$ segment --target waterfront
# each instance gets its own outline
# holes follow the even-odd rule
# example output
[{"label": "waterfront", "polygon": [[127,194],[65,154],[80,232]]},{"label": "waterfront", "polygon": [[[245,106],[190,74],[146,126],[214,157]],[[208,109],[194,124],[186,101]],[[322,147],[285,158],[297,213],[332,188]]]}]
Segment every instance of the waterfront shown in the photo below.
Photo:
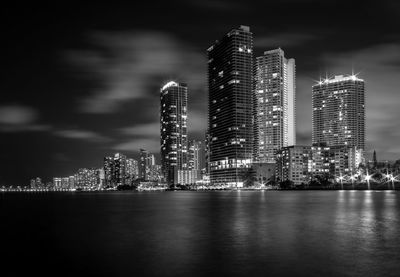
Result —
[{"label": "waterfront", "polygon": [[393,191],[217,191],[203,192],[181,191],[157,192],[126,192],[63,193],[14,193],[0,194],[0,204],[2,252],[6,256],[2,261],[2,272],[13,270],[16,276],[24,272],[71,276],[145,276],[207,276],[213,274],[229,276],[277,275],[330,276],[397,276],[400,266],[400,193]]}]

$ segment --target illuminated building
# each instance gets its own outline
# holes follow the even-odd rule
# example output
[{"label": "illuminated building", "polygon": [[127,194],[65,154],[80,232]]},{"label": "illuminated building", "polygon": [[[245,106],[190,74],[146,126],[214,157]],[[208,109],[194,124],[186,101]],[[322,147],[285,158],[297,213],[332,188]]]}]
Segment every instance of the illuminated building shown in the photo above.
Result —
[{"label": "illuminated building", "polygon": [[109,156],[104,158],[104,186],[105,188],[109,187],[109,188],[114,186],[113,181],[114,162],[114,158]]},{"label": "illuminated building", "polygon": [[276,169],[276,181],[284,181],[288,180],[292,181],[296,185],[305,184],[310,181],[310,174],[312,162],[312,154],[310,146],[292,146],[284,147],[277,152]]},{"label": "illuminated building", "polygon": [[178,83],[173,81],[169,81],[160,89],[160,108],[161,154],[161,162],[162,170],[168,185],[173,185],[178,184],[177,171],[180,170],[185,170],[189,167],[187,163],[188,153],[187,124],[187,85],[183,83]]},{"label": "illuminated building", "polygon": [[125,185],[126,169],[126,156],[122,154],[118,153],[117,152],[114,156],[114,167],[112,181],[113,179],[114,186]]},{"label": "illuminated building", "polygon": [[151,165],[149,168],[148,181],[156,182],[160,182],[163,178],[162,170],[161,165],[158,165],[154,164],[156,165]]},{"label": "illuminated building", "polygon": [[365,99],[364,80],[360,79],[354,75],[348,76],[339,75],[329,79],[322,80],[312,87],[312,103],[313,107],[312,130],[312,143],[325,143],[329,146],[345,145],[351,147],[355,147],[364,151],[365,145]]},{"label": "illuminated building", "polygon": [[56,177],[53,178],[53,182],[52,184],[54,189],[61,189],[62,187],[62,178]]},{"label": "illuminated building", "polygon": [[306,184],[313,178],[318,175],[322,176],[326,176],[330,179],[334,179],[340,176],[355,174],[361,161],[362,152],[355,147],[350,147],[346,145],[328,146],[324,143],[322,143],[309,146],[292,146],[284,147],[279,151],[277,153],[277,168],[276,172],[278,181],[284,181],[288,180],[292,181],[295,185]]},{"label": "illuminated building", "polygon": [[250,169],[254,154],[255,140],[254,131],[255,127],[254,120],[253,61],[253,38],[249,27],[241,26],[232,30],[221,39],[208,48],[208,114],[209,145],[210,177],[211,185],[227,185],[233,187],[242,187],[245,176]]},{"label": "illuminated building", "polygon": [[144,149],[140,149],[140,153],[139,172],[139,178],[143,180],[149,180],[149,178],[150,170],[151,166],[155,165],[155,158],[153,154],[152,154],[148,151]]},{"label": "illuminated building", "polygon": [[131,184],[133,181],[139,177],[139,172],[138,161],[134,159],[130,158],[126,160],[126,182],[127,184]]},{"label": "illuminated building", "polygon": [[90,168],[91,169],[83,168],[82,168],[78,170],[78,171],[75,175],[75,188],[84,190],[88,190],[97,189],[98,187],[97,180],[97,176],[96,169]]},{"label": "illuminated building", "polygon": [[189,142],[189,148],[188,165],[188,169],[194,171],[195,178],[196,182],[197,180],[201,180],[202,176],[202,170],[204,167],[204,157],[205,151],[201,142],[199,141],[193,140]]},{"label": "illuminated building", "polygon": [[268,51],[264,51],[264,55],[256,58],[255,75],[256,104],[258,141],[257,154],[258,160],[263,163],[271,163],[275,162],[276,152],[283,147],[296,144],[295,117],[295,99],[296,95],[295,60],[285,58],[283,50],[279,48]]},{"label": "illuminated building", "polygon": [[[122,154],[118,153],[117,153],[112,157],[105,157],[104,160],[104,181],[105,187],[111,188],[115,188],[120,185],[125,185],[126,171],[126,156]],[[99,173],[96,174],[99,175]]]}]

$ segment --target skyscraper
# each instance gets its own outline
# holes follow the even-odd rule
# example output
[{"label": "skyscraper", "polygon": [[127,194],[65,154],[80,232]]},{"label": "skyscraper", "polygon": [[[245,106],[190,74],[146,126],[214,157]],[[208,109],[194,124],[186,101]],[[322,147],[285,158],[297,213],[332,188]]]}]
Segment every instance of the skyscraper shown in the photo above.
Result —
[{"label": "skyscraper", "polygon": [[122,154],[118,153],[117,152],[114,156],[114,170],[113,179],[115,184],[116,185],[114,186],[125,185],[126,169],[126,156]]},{"label": "skyscraper", "polygon": [[312,130],[312,143],[325,143],[329,146],[345,145],[351,147],[356,147],[364,151],[365,143],[365,99],[364,80],[360,79],[356,75],[346,76],[340,75],[329,79],[322,80],[312,87],[312,103],[313,107]]},{"label": "skyscraper", "polygon": [[119,185],[125,185],[126,169],[126,156],[122,154],[118,153],[117,153],[112,157],[105,157],[104,160],[104,169],[105,187],[108,187],[115,188]]},{"label": "skyscraper", "polygon": [[169,81],[161,88],[160,95],[160,112],[161,152],[161,161],[162,171],[168,184],[173,185],[177,184],[177,170],[186,170],[188,167],[187,161],[188,157],[187,122],[187,85],[183,83],[178,83],[173,81]]},{"label": "skyscraper", "polygon": [[127,184],[131,184],[133,181],[135,179],[139,177],[138,175],[139,175],[138,161],[134,159],[130,158],[129,157],[126,161],[126,179]]},{"label": "skyscraper", "polygon": [[210,138],[209,148],[210,160],[210,179],[212,184],[221,184],[238,187],[242,186],[252,162],[254,153],[254,111],[253,68],[253,38],[249,27],[241,26],[232,30],[221,39],[208,48],[208,87],[209,91],[208,108],[208,126]]},{"label": "skyscraper", "polygon": [[256,58],[255,76],[256,88],[256,103],[258,143],[257,152],[257,157],[260,162],[274,163],[276,158],[277,151],[284,147],[296,144],[296,139],[295,102],[296,94],[295,59],[286,59],[283,50],[279,48],[268,51],[264,51],[264,55]]},{"label": "skyscraper", "polygon": [[149,178],[150,170],[151,166],[155,165],[155,159],[154,154],[153,154],[148,151],[144,149],[140,149],[140,154],[139,173],[139,178],[143,180],[149,180]]},{"label": "skyscraper", "polygon": [[107,156],[108,157],[104,157],[104,176],[105,182],[104,186],[105,188],[109,188],[114,186],[112,178],[113,178],[114,166],[114,161],[113,157]]}]

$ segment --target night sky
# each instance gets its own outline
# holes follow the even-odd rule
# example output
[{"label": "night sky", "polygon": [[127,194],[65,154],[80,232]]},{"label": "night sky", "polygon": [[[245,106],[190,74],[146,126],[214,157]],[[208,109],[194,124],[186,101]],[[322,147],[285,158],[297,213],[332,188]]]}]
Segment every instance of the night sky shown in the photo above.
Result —
[{"label": "night sky", "polygon": [[145,148],[155,153],[159,163],[159,86],[171,79],[187,83],[189,90],[189,105],[188,130],[190,139],[203,139],[207,120],[206,49],[231,29],[243,25],[250,26],[255,41],[255,56],[261,55],[266,50],[281,47],[288,58],[295,58],[297,70],[297,144],[311,144],[311,85],[321,77],[355,73],[366,82],[367,148],[368,153],[376,149],[379,159],[400,159],[399,97],[400,63],[400,1],[314,1],[298,0],[270,1],[194,1],[172,0],[168,1],[132,1],[130,5],[118,5],[113,2],[107,5],[97,3],[73,5],[68,2],[45,6],[2,6],[1,19],[2,75],[0,105],[0,184],[28,184],[30,178],[39,176],[48,181],[54,176],[67,176],[73,174],[81,167],[101,167],[104,155],[120,152],[137,159],[139,148]]}]

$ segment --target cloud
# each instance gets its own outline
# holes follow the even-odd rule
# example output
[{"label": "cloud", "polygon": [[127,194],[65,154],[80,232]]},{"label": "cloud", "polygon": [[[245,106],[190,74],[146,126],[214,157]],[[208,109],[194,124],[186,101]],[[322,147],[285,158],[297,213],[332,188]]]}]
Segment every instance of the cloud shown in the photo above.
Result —
[{"label": "cloud", "polygon": [[160,141],[158,135],[157,137],[141,138],[137,138],[128,140],[118,144],[113,147],[114,150],[120,151],[124,151],[130,153],[137,153],[141,148],[149,151],[157,155],[160,151]]},{"label": "cloud", "polygon": [[158,101],[158,93],[162,83],[171,78],[189,84],[189,88],[193,93],[197,93],[203,89],[206,79],[206,62],[205,53],[199,52],[183,41],[165,33],[153,32],[95,32],[90,37],[90,41],[95,47],[90,50],[74,50],[67,53],[68,60],[77,66],[78,73],[92,81],[96,80],[99,84],[90,91],[89,96],[81,100],[81,111],[89,113],[108,113],[117,112],[120,106],[125,103],[145,99]]},{"label": "cloud", "polygon": [[154,123],[140,124],[133,126],[121,128],[119,130],[122,134],[131,136],[144,137],[154,137],[154,136],[158,137],[160,133],[160,125],[159,121]]},{"label": "cloud", "polygon": [[0,131],[12,133],[13,132],[27,132],[46,131],[51,129],[50,125],[41,124],[37,123],[39,116],[38,111],[31,107],[20,105],[4,105],[0,107]]},{"label": "cloud", "polygon": [[5,106],[0,106],[0,124],[9,125],[25,125],[33,123],[38,117],[38,115],[37,111],[30,107],[18,105],[7,105]]},{"label": "cloud", "polygon": [[54,132],[54,135],[65,138],[69,139],[73,139],[84,140],[92,142],[105,142],[110,141],[110,139],[97,133],[91,131],[74,129],[69,129],[67,130],[59,130]]},{"label": "cloud", "polygon": [[281,47],[285,48],[285,47],[302,45],[309,42],[310,41],[316,39],[316,36],[310,34],[302,33],[279,33],[281,34],[276,34],[268,36],[262,36],[258,37],[255,41],[255,47],[260,48],[272,49],[274,48]]}]

